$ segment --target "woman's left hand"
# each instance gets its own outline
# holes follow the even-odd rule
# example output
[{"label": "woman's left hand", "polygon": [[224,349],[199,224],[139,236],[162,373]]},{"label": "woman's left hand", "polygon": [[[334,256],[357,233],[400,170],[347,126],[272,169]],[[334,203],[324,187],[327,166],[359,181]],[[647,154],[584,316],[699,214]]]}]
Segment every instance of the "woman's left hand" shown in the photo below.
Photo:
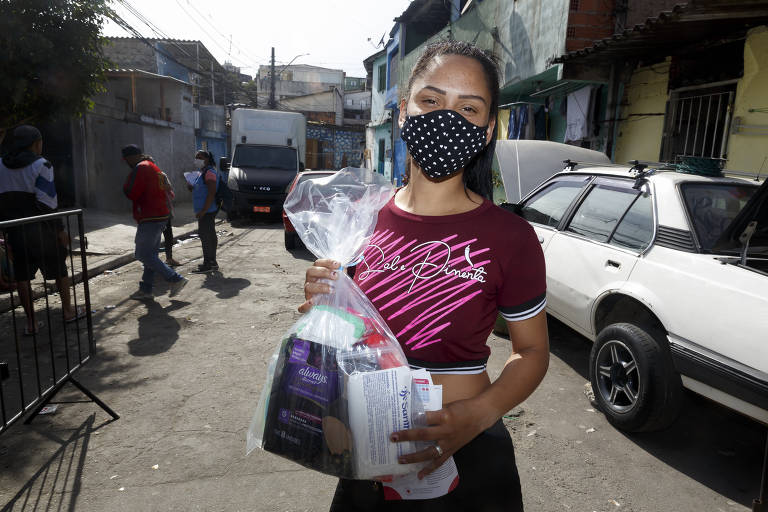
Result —
[{"label": "woman's left hand", "polygon": [[432,462],[418,473],[418,478],[421,479],[435,470],[457,451],[482,432],[486,427],[481,420],[484,416],[473,399],[454,401],[445,405],[440,411],[426,412],[428,427],[409,429],[393,433],[390,438],[393,442],[416,441],[436,441],[440,451],[434,445],[420,451],[399,457],[399,462],[406,464],[427,461]]},{"label": "woman's left hand", "polygon": [[195,213],[195,217],[198,219],[199,219],[204,215],[204,211],[202,210],[199,212]]}]

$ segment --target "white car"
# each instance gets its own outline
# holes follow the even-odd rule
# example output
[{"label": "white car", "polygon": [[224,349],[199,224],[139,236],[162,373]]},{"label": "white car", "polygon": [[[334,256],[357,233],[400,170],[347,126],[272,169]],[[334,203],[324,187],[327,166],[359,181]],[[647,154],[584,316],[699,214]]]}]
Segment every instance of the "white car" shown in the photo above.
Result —
[{"label": "white car", "polygon": [[761,186],[753,180],[685,174],[671,170],[624,166],[577,164],[571,162],[512,207],[533,225],[547,260],[547,312],[593,341],[589,364],[591,381],[598,405],[615,427],[629,431],[657,430],[670,424],[677,416],[684,387],[762,422],[768,424],[768,181]]}]

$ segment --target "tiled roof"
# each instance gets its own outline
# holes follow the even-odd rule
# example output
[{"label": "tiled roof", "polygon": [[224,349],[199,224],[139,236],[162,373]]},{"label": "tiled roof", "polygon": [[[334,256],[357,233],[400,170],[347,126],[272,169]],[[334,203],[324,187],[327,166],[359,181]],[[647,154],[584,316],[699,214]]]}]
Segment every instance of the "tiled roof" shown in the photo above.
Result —
[{"label": "tiled roof", "polygon": [[674,6],[671,10],[662,12],[657,16],[648,18],[645,23],[636,25],[612,36],[595,42],[593,46],[569,52],[553,60],[553,63],[579,62],[580,64],[591,63],[603,63],[607,61],[624,59],[633,56],[673,54],[675,50],[704,40],[739,32],[751,27],[768,24],[768,0],[692,0]]}]

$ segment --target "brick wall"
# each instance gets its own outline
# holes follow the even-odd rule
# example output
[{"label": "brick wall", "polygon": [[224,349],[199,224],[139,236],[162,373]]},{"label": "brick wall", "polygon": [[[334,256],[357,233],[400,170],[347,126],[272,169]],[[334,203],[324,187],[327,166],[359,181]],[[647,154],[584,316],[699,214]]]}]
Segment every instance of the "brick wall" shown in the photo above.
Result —
[{"label": "brick wall", "polygon": [[612,36],[615,26],[615,17],[614,13],[615,5],[615,0],[571,0],[568,21],[566,41],[566,51],[573,51],[592,46],[595,41]]}]

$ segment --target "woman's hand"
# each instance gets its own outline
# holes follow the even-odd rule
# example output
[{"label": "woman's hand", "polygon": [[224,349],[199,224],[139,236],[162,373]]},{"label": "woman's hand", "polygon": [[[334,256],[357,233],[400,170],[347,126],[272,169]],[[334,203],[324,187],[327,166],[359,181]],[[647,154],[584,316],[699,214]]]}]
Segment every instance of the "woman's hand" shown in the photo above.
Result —
[{"label": "woman's hand", "polygon": [[333,290],[330,284],[318,282],[322,279],[327,279],[334,280],[338,279],[338,270],[340,266],[339,262],[327,259],[318,259],[306,272],[304,290],[306,300],[298,309],[300,313],[305,313],[310,310],[313,305],[312,298],[318,294],[329,293]]},{"label": "woman's hand", "polygon": [[494,421],[494,417],[486,418],[488,412],[483,410],[474,398],[452,402],[445,405],[442,410],[425,413],[429,427],[410,429],[393,433],[390,438],[393,442],[416,441],[436,441],[440,451],[434,445],[420,451],[399,457],[399,462],[405,464],[427,461],[432,462],[418,473],[418,478],[422,479],[443,464],[446,460],[487,428]]}]

